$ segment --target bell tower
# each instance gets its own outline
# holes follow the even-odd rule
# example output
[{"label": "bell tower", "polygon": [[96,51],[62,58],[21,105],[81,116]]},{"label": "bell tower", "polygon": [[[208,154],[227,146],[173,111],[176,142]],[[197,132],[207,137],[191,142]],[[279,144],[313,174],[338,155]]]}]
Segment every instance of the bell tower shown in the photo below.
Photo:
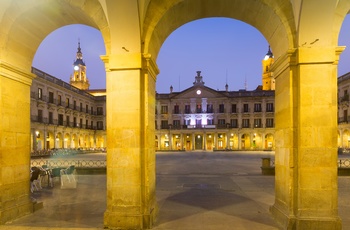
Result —
[{"label": "bell tower", "polygon": [[270,45],[267,53],[262,61],[262,86],[263,90],[275,90],[275,81],[273,75],[273,74],[270,70],[271,66],[274,62],[274,57],[270,49]]},{"label": "bell tower", "polygon": [[76,55],[76,59],[73,64],[74,71],[70,78],[70,84],[82,90],[88,90],[90,85],[89,82],[89,81],[86,76],[86,66],[83,60],[83,57],[80,46],[80,42],[78,42],[78,50]]}]

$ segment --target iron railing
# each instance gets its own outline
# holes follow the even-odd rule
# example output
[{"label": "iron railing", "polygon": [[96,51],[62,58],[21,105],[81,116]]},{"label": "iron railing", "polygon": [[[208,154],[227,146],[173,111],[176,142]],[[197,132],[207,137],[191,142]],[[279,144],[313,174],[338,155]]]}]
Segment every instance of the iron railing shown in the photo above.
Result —
[{"label": "iron railing", "polygon": [[350,168],[350,159],[339,159],[338,162],[338,168]]},{"label": "iron railing", "polygon": [[42,159],[32,159],[31,162],[31,167],[36,167],[45,165],[49,168],[66,168],[72,165],[73,165],[77,168],[106,168],[106,160],[84,160],[64,159],[60,160],[54,159],[56,160]]}]

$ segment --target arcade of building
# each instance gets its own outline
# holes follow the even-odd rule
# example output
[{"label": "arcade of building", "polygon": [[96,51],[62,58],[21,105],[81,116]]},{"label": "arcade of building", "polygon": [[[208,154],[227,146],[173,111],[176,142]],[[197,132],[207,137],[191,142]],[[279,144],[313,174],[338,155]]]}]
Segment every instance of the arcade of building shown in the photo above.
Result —
[{"label": "arcade of building", "polygon": [[[268,1],[264,0],[166,0],[82,0],[78,1],[60,0],[2,0],[0,4],[0,105],[1,117],[0,134],[1,140],[0,225],[33,212],[33,204],[30,191],[30,148],[37,148],[107,146],[106,203],[102,226],[107,229],[151,229],[161,211],[156,194],[156,142],[158,148],[181,149],[271,148],[275,150],[274,202],[269,209],[275,220],[285,229],[342,230],[342,221],[338,213],[338,147],[348,147],[349,138],[347,125],[349,100],[346,76],[342,76],[337,83],[339,58],[345,47],[339,45],[340,30],[350,10],[350,0],[331,1],[293,0]],[[273,52],[274,62],[270,69],[275,85],[272,117],[268,111],[269,97],[249,100],[243,92],[218,92],[205,87],[198,75],[192,88],[177,93],[170,91],[169,95],[156,94],[156,83],[159,70],[156,62],[159,52],[167,37],[178,28],[192,21],[212,17],[225,17],[239,20],[254,27],[265,37]],[[31,70],[34,56],[40,44],[53,31],[70,24],[80,24],[93,27],[101,32],[106,52],[100,57],[104,63],[106,74],[106,100],[81,94],[79,90],[89,85],[85,75],[79,75],[78,82],[71,79],[72,91],[67,92],[55,84],[41,85]],[[265,79],[256,92],[274,91],[264,88]],[[42,117],[47,126],[39,124]],[[41,103],[35,100],[41,97],[45,100]],[[261,112],[255,112],[255,103],[258,111],[261,103]],[[37,118],[35,125],[29,118]],[[98,107],[102,115],[97,114]],[[213,95],[219,98],[216,102]]]},{"label": "arcade of building", "polygon": [[[228,91],[229,87],[226,83],[224,92],[206,87],[199,70],[192,86],[180,92],[174,92],[170,85],[170,93],[156,93],[156,125],[155,148],[160,151],[179,150],[191,151],[196,150],[212,151],[219,150],[274,150],[275,143],[274,112],[274,93],[275,83],[270,68],[274,61],[273,55],[270,48],[262,61],[262,85],[251,91],[244,89],[237,91]],[[90,85],[86,73],[86,66],[83,60],[83,55],[79,42],[76,60],[73,64],[73,71],[69,84],[40,70],[33,67],[32,71],[36,76],[31,87],[31,125],[32,151],[37,151],[53,149],[102,149],[106,148],[106,89],[89,90]],[[348,112],[349,108],[350,72],[338,78],[339,111],[338,124],[338,147],[343,148],[350,148],[350,129]]]}]

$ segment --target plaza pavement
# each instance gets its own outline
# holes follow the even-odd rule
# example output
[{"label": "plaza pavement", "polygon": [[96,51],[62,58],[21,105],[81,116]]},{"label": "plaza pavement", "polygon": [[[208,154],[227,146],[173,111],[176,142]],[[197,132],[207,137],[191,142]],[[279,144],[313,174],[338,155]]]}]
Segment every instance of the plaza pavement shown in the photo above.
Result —
[{"label": "plaza pavement", "polygon": [[[159,213],[157,221],[152,229],[159,230],[249,230],[253,229],[266,230],[281,229],[275,222],[269,212],[269,208],[274,202],[274,177],[261,175],[261,157],[274,157],[273,153],[269,152],[168,152],[166,153],[157,153],[156,169],[157,179],[156,191],[159,209]],[[76,189],[61,189],[57,180],[54,188],[44,188],[40,191],[34,192],[33,196],[37,201],[42,202],[44,207],[34,213],[16,220],[0,227],[0,229],[19,230],[17,229],[40,230],[87,229],[85,230],[103,229],[103,215],[106,208],[106,175],[78,175],[78,185]],[[344,176],[339,178],[339,214],[343,222],[343,230],[350,230],[350,177]],[[83,156],[85,159],[104,159],[106,154],[91,154]]]}]

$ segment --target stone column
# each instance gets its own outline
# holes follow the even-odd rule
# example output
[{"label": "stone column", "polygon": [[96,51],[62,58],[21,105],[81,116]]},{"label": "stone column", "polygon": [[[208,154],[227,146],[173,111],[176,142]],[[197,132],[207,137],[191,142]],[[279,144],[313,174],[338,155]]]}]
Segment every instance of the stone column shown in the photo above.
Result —
[{"label": "stone column", "polygon": [[37,140],[36,131],[35,129],[31,129],[31,136],[33,137],[32,140],[32,149],[30,150],[34,151],[37,151]]},{"label": "stone column", "polygon": [[191,134],[192,138],[192,150],[195,150],[195,133],[193,133]]},{"label": "stone column", "polygon": [[206,140],[206,132],[203,132],[203,148],[206,152],[207,148],[206,145],[207,147]]},{"label": "stone column", "polygon": [[104,224],[106,228],[117,229],[146,229],[151,228],[158,209],[155,194],[155,150],[154,146],[155,140],[155,82],[158,71],[157,67],[153,59],[148,55],[142,55],[139,53],[124,54],[102,57],[107,66],[107,100],[106,102],[107,110],[107,209],[104,215]]},{"label": "stone column", "polygon": [[271,210],[277,221],[281,223],[285,229],[313,229],[324,230],[332,229],[336,230],[341,229],[341,221],[338,215],[338,192],[337,163],[337,61],[340,50],[330,47],[320,47],[314,48],[308,47],[289,51],[285,56],[278,59],[273,70],[276,81],[276,144],[275,165],[276,169],[275,184],[275,202]]},{"label": "stone column", "polygon": [[43,136],[43,147],[46,151],[47,149],[47,129],[46,125],[44,125]]},{"label": "stone column", "polygon": [[236,134],[238,135],[238,148],[240,151],[242,147],[241,142],[241,134],[240,133]]},{"label": "stone column", "polygon": [[33,211],[33,205],[30,196],[30,151],[31,147],[30,110],[30,86],[32,82],[33,76],[29,71],[24,71],[15,66],[0,60],[0,109],[1,113],[0,126],[0,135],[1,139],[0,150],[0,217],[0,225],[17,218],[28,214]]}]

